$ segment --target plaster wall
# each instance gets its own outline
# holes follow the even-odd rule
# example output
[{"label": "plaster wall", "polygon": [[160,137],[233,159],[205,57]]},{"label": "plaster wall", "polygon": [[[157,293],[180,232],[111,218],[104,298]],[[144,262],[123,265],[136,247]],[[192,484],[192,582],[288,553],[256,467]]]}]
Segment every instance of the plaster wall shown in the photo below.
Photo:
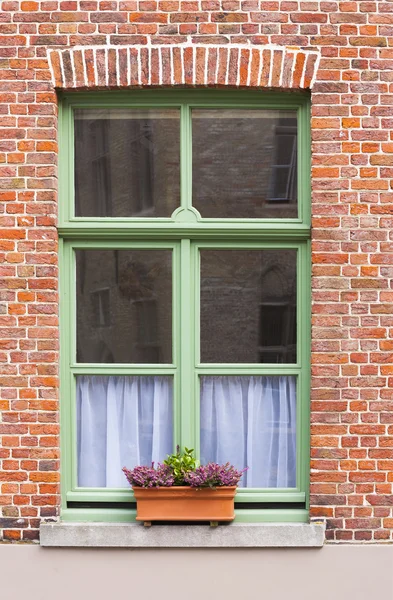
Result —
[{"label": "plaster wall", "polygon": [[[152,550],[50,549],[34,545],[2,544],[0,550],[1,597],[4,600],[51,600],[88,599],[101,600],[118,597],[168,600],[179,597],[195,600],[225,599],[229,600],[254,598],[304,600],[346,600],[351,597],[359,600],[382,597],[388,600],[393,598],[393,545],[326,545],[321,550],[311,549],[156,549]],[[23,578],[19,575],[23,564]]]}]

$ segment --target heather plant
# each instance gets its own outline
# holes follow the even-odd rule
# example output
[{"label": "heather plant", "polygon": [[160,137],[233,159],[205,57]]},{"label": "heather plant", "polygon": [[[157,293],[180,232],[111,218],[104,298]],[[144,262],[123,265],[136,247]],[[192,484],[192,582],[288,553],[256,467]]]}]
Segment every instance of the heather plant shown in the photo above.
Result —
[{"label": "heather plant", "polygon": [[131,470],[130,470],[125,467],[122,469],[127,479],[131,486],[144,487],[144,488],[161,487],[170,487],[174,485],[174,477],[171,469],[169,466],[159,463],[156,468],[153,462],[151,466],[138,466]]},{"label": "heather plant", "polygon": [[243,474],[247,469],[238,470],[228,462],[224,465],[220,465],[216,463],[209,463],[206,465],[197,467],[194,472],[189,472],[185,474],[185,483],[190,486],[198,488],[203,487],[210,487],[212,488],[222,486],[237,486]]},{"label": "heather plant", "polygon": [[156,468],[153,462],[151,466],[138,466],[131,470],[124,467],[123,470],[128,481],[132,486],[148,488],[157,487],[187,486],[197,488],[208,487],[213,488],[223,486],[237,486],[243,474],[247,468],[239,470],[229,463],[222,465],[215,463],[209,463],[206,465],[200,465],[199,462],[193,455],[194,450],[186,448],[182,453],[178,445],[176,453],[167,456],[163,464],[159,463]]}]

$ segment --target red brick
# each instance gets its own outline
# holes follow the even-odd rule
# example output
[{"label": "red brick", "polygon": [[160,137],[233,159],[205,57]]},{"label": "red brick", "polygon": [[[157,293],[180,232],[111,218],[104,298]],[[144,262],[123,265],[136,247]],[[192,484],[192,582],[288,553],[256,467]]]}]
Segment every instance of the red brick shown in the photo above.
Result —
[{"label": "red brick", "polygon": [[[55,220],[57,212],[57,100],[52,85],[52,73],[56,88],[78,87],[98,88],[147,85],[159,86],[159,64],[165,88],[181,84],[193,85],[290,88],[312,87],[312,187],[313,339],[311,396],[312,458],[311,516],[328,519],[328,541],[347,542],[392,541],[393,387],[393,326],[392,195],[393,163],[391,77],[393,54],[385,2],[323,3],[318,11],[308,3],[244,0],[204,0],[179,3],[175,0],[104,2],[64,0],[44,3],[25,1],[2,3],[4,17],[0,34],[2,90],[0,97],[0,202],[4,205],[0,223],[1,293],[6,312],[0,314],[1,422],[0,477],[2,484],[0,504],[25,519],[25,531],[4,525],[4,540],[37,540],[39,518],[57,518],[59,503],[59,433],[57,421],[58,313],[57,233]],[[186,34],[197,47],[196,51],[184,43]],[[46,52],[51,49],[50,72]],[[84,46],[71,54],[69,47]],[[109,36],[111,48],[103,50]]]}]

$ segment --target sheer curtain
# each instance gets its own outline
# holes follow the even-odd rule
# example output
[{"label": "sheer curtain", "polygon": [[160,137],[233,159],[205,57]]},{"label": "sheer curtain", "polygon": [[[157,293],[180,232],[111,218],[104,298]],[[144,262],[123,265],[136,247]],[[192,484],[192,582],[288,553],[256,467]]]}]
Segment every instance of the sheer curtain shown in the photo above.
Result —
[{"label": "sheer curtain", "polygon": [[171,377],[149,376],[81,376],[77,378],[78,464],[78,485],[85,487],[128,487],[122,467],[132,468],[137,465],[161,461],[173,450],[172,431],[173,412],[172,407],[172,381]]},{"label": "sheer curtain", "polygon": [[[216,376],[201,378],[201,462],[213,461],[220,463],[230,462],[238,468],[249,467],[242,480],[242,485],[248,487],[294,487],[296,483],[296,378],[291,376]],[[171,377],[149,376],[81,376],[77,378],[78,460],[78,485],[84,487],[124,487],[128,485],[121,469],[124,465],[132,469],[135,465],[161,461],[173,450],[172,423],[173,419],[172,398],[172,381]]]},{"label": "sheer curtain", "polygon": [[241,485],[247,487],[294,487],[296,483],[296,378],[292,376],[211,376],[202,378],[201,385],[201,458],[203,462],[212,461],[220,463],[230,462],[238,468],[250,467],[243,477]]}]

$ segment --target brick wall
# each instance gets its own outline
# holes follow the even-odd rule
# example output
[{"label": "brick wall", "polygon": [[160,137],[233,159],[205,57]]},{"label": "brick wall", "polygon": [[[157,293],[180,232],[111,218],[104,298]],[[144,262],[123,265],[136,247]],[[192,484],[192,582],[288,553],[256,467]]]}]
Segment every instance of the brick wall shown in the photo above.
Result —
[{"label": "brick wall", "polygon": [[[327,540],[348,541],[392,540],[393,423],[392,372],[393,247],[390,230],[393,226],[391,180],[393,173],[393,102],[390,94],[393,77],[393,2],[334,1],[318,2],[235,0],[60,1],[47,1],[2,1],[0,16],[0,255],[1,259],[0,312],[0,526],[4,540],[37,540],[39,519],[58,515],[59,492],[57,235],[56,231],[57,131],[57,104],[53,85],[69,88],[185,84],[312,88],[313,188],[313,303],[311,517],[327,517]],[[48,63],[48,49],[74,47],[86,47],[76,52],[52,53],[52,70]],[[109,52],[93,51],[94,46],[111,46]],[[203,48],[209,44],[209,57]]]}]

